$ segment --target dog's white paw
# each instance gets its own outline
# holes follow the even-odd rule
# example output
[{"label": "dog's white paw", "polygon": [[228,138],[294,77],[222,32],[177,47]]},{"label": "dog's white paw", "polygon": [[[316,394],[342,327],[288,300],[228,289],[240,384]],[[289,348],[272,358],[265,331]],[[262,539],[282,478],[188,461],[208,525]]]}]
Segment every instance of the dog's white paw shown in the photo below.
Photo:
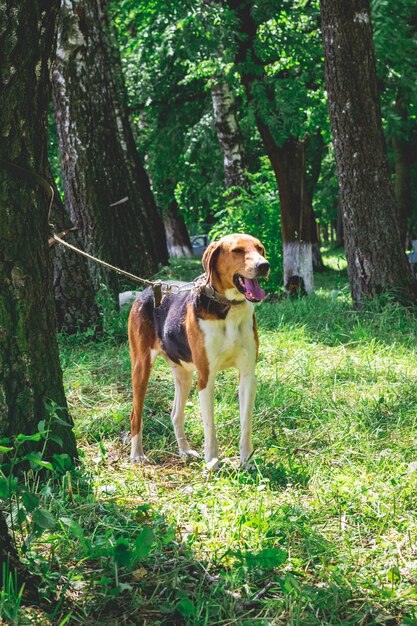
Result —
[{"label": "dog's white paw", "polygon": [[182,457],[186,457],[198,459],[200,458],[200,454],[196,451],[190,448],[186,450],[180,450],[180,454]]},{"label": "dog's white paw", "polygon": [[252,451],[245,454],[242,454],[240,460],[240,467],[245,470],[252,471],[256,469],[256,466],[253,460],[253,456],[254,452]]},{"label": "dog's white paw", "polygon": [[215,457],[208,461],[206,463],[206,469],[209,471],[214,471],[219,469],[219,461],[217,457]]},{"label": "dog's white paw", "polygon": [[142,454],[135,454],[135,455],[130,457],[131,464],[132,463],[139,464],[143,464],[149,462],[148,456],[147,458],[146,455]]},{"label": "dog's white paw", "polygon": [[252,462],[250,460],[246,460],[248,461],[241,462],[239,466],[240,468],[245,470],[248,471],[252,471],[256,470],[256,465]]}]

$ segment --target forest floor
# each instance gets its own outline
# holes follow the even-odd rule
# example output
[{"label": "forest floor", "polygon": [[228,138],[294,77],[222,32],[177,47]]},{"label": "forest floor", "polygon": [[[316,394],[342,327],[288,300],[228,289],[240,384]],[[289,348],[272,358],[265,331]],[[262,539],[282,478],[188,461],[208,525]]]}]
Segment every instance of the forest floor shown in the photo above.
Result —
[{"label": "forest floor", "polygon": [[[316,294],[299,300],[260,305],[257,310],[260,341],[257,400],[254,421],[254,471],[238,469],[239,424],[236,371],[230,370],[218,375],[215,404],[222,463],[219,472],[206,471],[203,460],[186,462],[179,457],[170,420],[173,386],[169,369],[162,359],[156,362],[145,403],[144,446],[151,463],[141,466],[129,464],[129,446],[120,440],[120,432],[128,430],[131,399],[129,355],[125,327],[127,313],[108,314],[107,333],[99,340],[86,334],[60,338],[67,397],[75,423],[82,465],[68,493],[68,475],[41,492],[51,511],[60,521],[59,528],[33,543],[31,555],[46,581],[58,590],[60,599],[50,610],[50,623],[113,625],[144,624],[340,625],[367,624],[417,624],[417,322],[410,312],[391,303],[374,303],[360,312],[352,310],[343,260],[329,252],[326,257],[327,272],[316,276]],[[186,409],[186,431],[193,449],[202,450],[203,431],[195,382]],[[199,263],[177,263],[169,272],[177,279],[199,274]]]}]

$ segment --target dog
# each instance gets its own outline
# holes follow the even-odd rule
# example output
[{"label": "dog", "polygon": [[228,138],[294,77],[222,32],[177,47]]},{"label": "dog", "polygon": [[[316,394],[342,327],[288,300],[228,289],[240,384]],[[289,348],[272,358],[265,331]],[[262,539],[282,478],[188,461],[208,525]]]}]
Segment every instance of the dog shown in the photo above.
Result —
[{"label": "dog", "polygon": [[135,301],[129,314],[128,331],[132,372],[133,404],[131,415],[131,461],[142,462],[146,460],[142,446],[143,411],[144,399],[153,363],[158,354],[163,356],[171,367],[175,385],[175,396],[171,416],[180,454],[197,457],[198,453],[191,449],[184,432],[184,409],[192,383],[193,371],[197,372],[199,396],[204,428],[204,443],[205,459],[209,467],[217,468],[219,455],[214,419],[214,386],[216,373],[227,368],[237,368],[240,374],[239,391],[240,415],[240,463],[244,465],[252,455],[252,420],[256,387],[255,367],[258,353],[258,337],[254,305],[265,298],[265,291],[259,286],[258,277],[268,277],[270,266],[265,257],[265,248],[259,240],[247,234],[231,234],[211,243],[201,259],[205,273],[190,289],[164,295],[161,304],[156,307],[152,287],[146,288]]}]

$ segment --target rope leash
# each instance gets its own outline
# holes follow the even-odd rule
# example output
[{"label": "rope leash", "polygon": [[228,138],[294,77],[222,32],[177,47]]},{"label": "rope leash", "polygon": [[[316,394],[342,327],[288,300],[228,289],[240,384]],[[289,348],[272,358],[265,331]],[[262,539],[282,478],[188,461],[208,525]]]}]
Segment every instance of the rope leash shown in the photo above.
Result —
[{"label": "rope leash", "polygon": [[52,236],[48,239],[49,247],[56,242],[66,247],[92,261],[102,265],[108,269],[126,277],[133,281],[149,286],[153,288],[155,304],[156,307],[160,306],[163,296],[168,293],[177,294],[195,289],[200,289],[210,299],[224,305],[238,305],[244,302],[240,300],[229,300],[220,294],[216,292],[213,286],[207,283],[207,278],[205,274],[200,275],[192,282],[181,285],[171,284],[160,280],[154,281],[148,280],[126,271],[96,257],[67,242],[61,237],[78,228],[75,227],[69,228],[61,232],[57,236],[54,224],[50,223],[50,216],[55,195],[55,191],[49,182],[38,174],[0,157],[0,165],[16,174],[36,183],[40,186],[50,195],[50,199],[48,211],[48,221],[49,225],[52,230]]}]

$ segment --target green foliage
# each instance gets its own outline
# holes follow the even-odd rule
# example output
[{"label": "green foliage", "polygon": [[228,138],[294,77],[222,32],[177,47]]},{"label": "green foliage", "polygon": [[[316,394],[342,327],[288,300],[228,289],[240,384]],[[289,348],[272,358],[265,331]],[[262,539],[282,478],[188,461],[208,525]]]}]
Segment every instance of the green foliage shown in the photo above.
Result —
[{"label": "green foliage", "polygon": [[[58,417],[52,408],[48,425],[45,420],[39,422],[37,432],[30,435],[19,434],[13,438],[1,438],[0,443],[0,452],[2,459],[0,466],[0,499],[8,503],[10,519],[21,531],[25,533],[25,541],[30,543],[33,537],[40,536],[44,530],[54,528],[57,522],[53,514],[48,510],[42,507],[41,500],[38,494],[40,481],[46,471],[53,476],[60,476],[73,467],[70,458],[67,454],[55,454],[48,460],[44,459],[47,441],[52,437],[55,444],[62,445],[57,436],[51,433],[52,422]],[[37,444],[41,443],[41,449],[35,451],[27,446],[30,444]],[[29,475],[31,480],[26,480]]]},{"label": "green foliage", "polygon": [[[281,287],[282,281],[282,246],[280,226],[280,216],[279,201],[275,179],[268,162],[264,157],[259,173],[253,174],[248,174],[249,184],[247,189],[234,188],[219,202],[220,206],[215,213],[216,221],[210,232],[211,239],[216,239],[224,235],[234,232],[244,232],[259,238],[265,246],[268,258],[271,265],[270,281],[268,285],[269,290],[275,291]],[[226,199],[230,193],[234,196],[230,199]]]},{"label": "green foliage", "polygon": [[281,146],[289,136],[302,138],[307,130],[312,134],[319,128],[328,130],[327,108],[323,88],[322,47],[319,25],[319,7],[318,2],[285,1],[280,4],[278,12],[275,3],[264,2],[259,5],[254,3],[253,15],[259,25],[256,51],[263,63],[266,79],[256,86],[256,105],[262,116],[273,132],[277,144]]},{"label": "green foliage", "polygon": [[[410,311],[389,302],[374,302],[360,312],[351,309],[345,263],[340,251],[333,250],[324,259],[329,269],[317,277],[318,291],[307,298],[257,306],[260,347],[257,396],[254,423],[255,451],[252,471],[238,469],[237,376],[232,370],[218,374],[215,403],[222,462],[220,471],[206,473],[203,460],[186,463],[178,457],[170,416],[174,392],[170,367],[162,360],[156,360],[145,403],[144,444],[150,463],[141,467],[128,464],[128,447],[119,441],[118,433],[128,429],[131,398],[128,345],[107,338],[60,337],[66,387],[84,464],[83,478],[73,477],[72,500],[57,488],[49,508],[60,523],[53,529],[44,529],[41,538],[51,546],[53,557],[47,562],[32,555],[53,587],[57,582],[51,575],[68,577],[69,594],[78,593],[73,619],[83,623],[134,623],[137,615],[151,623],[259,623],[356,625],[362,623],[414,624],[416,620],[415,561],[417,479],[415,449],[417,430],[415,411],[417,322]],[[186,432],[192,446],[197,449],[204,444],[197,389],[194,385],[186,407]],[[196,261],[179,262],[160,278],[190,279],[196,273]]]},{"label": "green foliage", "polygon": [[18,588],[17,575],[13,575],[10,571],[7,563],[4,562],[0,564],[2,568],[2,576],[3,584],[0,590],[0,619],[3,619],[13,626],[18,626],[19,624],[21,604],[24,587]]},{"label": "green foliage", "polygon": [[[383,111],[388,133],[408,137],[416,122],[416,98],[417,94],[416,75],[416,67],[417,31],[416,27],[417,11],[415,2],[411,0],[372,0],[372,14],[374,29],[374,37],[377,60],[377,68],[382,98]],[[394,105],[400,93],[404,105],[409,112],[407,120],[402,118],[399,111]]]},{"label": "green foliage", "polygon": [[330,144],[322,162],[320,177],[316,187],[313,199],[313,209],[318,223],[323,224],[328,224],[334,222],[337,218],[338,194],[338,183],[335,166],[334,156],[332,147]]},{"label": "green foliage", "polygon": [[[214,78],[220,74],[229,81],[238,104],[237,115],[244,132],[249,170],[257,173],[263,166],[258,162],[263,150],[256,128],[253,107],[248,108],[245,95],[234,60],[237,42],[240,38],[239,27],[232,12],[223,3],[199,3],[191,5],[187,0],[158,7],[154,4],[127,0],[113,5],[113,18],[117,26],[133,118],[138,127],[138,139],[141,152],[147,155],[147,162],[157,200],[162,208],[166,207],[174,194],[190,229],[213,222],[216,200],[224,191],[222,159],[217,143],[209,89]],[[265,79],[254,84],[255,109],[270,127],[278,143],[282,144],[290,134],[302,137],[307,130],[312,133],[328,127],[327,112],[322,83],[321,41],[318,29],[318,3],[292,2],[272,3],[266,0],[254,6],[253,13],[259,26],[256,49],[265,70]]]},{"label": "green foliage", "polygon": [[[96,295],[96,301],[100,311],[102,320],[102,328],[103,336],[112,340],[118,340],[126,338],[127,321],[129,312],[129,308],[125,306],[121,313],[119,312],[119,308],[110,289],[103,283]],[[87,330],[87,333],[83,333],[83,336],[87,336],[91,334]]]}]

